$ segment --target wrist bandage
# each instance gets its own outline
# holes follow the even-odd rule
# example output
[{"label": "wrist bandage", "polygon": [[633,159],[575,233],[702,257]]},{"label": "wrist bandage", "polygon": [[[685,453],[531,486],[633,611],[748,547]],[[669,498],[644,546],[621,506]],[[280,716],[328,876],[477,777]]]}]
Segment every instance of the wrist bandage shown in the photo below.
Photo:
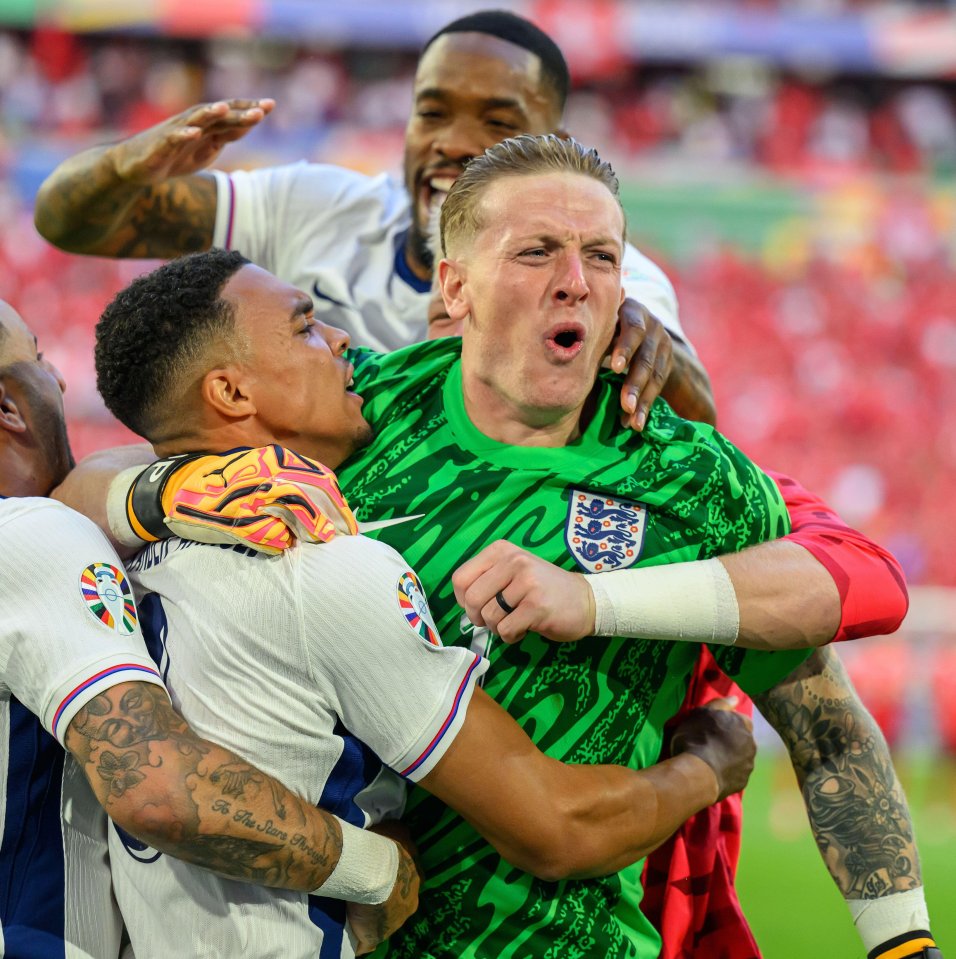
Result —
[{"label": "wrist bandage", "polygon": [[[909,932],[923,932],[927,943],[913,942],[914,951],[935,944],[926,932],[929,928],[929,918],[922,887],[870,900],[846,900],[858,932],[868,954],[880,946]],[[897,953],[901,955],[911,953]]]},{"label": "wrist bandage", "polygon": [[125,546],[140,549],[148,542],[136,534],[131,524],[127,510],[127,503],[132,485],[141,473],[149,467],[140,464],[119,473],[110,483],[107,495],[107,519],[110,530],[117,541]]},{"label": "wrist bandage", "polygon": [[595,598],[595,635],[700,642],[734,645],[739,629],[739,609],[733,585],[728,573],[717,558],[662,566],[615,571],[585,576]]},{"label": "wrist bandage", "polygon": [[342,848],[339,860],[329,878],[311,894],[370,905],[380,905],[387,899],[396,883],[399,860],[398,844],[387,838],[340,820],[342,835]]}]

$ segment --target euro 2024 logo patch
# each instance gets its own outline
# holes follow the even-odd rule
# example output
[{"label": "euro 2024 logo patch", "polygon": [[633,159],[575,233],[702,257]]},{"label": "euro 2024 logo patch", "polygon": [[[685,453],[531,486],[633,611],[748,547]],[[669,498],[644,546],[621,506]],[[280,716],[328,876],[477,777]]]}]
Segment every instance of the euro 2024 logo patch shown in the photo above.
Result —
[{"label": "euro 2024 logo patch", "polygon": [[429,646],[439,647],[443,646],[432,618],[429,607],[419,580],[413,572],[407,570],[400,578],[397,585],[398,604],[408,624],[421,638]]},{"label": "euro 2024 logo patch", "polygon": [[136,631],[137,617],[135,605],[129,582],[123,572],[113,565],[101,562],[92,564],[84,569],[80,577],[80,588],[84,602],[94,616],[108,628],[120,634],[127,635]]},{"label": "euro 2024 logo patch", "polygon": [[569,506],[566,527],[566,540],[570,551],[580,566],[590,573],[626,569],[635,563],[641,554],[646,524],[646,509],[636,503],[574,488],[569,490]]}]

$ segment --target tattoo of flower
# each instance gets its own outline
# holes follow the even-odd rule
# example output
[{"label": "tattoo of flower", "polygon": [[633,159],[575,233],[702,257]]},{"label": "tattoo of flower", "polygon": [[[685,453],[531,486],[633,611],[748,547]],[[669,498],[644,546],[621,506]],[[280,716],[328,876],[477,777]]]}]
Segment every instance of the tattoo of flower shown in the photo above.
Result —
[{"label": "tattoo of flower", "polygon": [[137,770],[140,761],[138,755],[132,750],[120,756],[110,752],[106,752],[101,756],[100,763],[97,769],[98,775],[109,784],[110,792],[117,797],[121,796],[129,789],[134,787],[145,779],[144,775]]}]

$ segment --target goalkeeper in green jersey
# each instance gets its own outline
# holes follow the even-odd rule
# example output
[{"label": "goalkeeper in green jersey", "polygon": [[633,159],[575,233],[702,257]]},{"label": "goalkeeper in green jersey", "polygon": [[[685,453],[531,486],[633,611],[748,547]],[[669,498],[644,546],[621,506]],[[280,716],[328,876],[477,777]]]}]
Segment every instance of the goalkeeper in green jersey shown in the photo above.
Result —
[{"label": "goalkeeper in green jersey", "polygon": [[[469,646],[491,661],[485,685],[547,755],[565,762],[650,766],[660,757],[664,722],[680,707],[701,640],[713,643],[719,664],[749,692],[785,738],[803,783],[813,830],[850,908],[867,913],[859,926],[869,950],[909,932],[914,951],[930,948],[915,851],[908,813],[880,734],[854,696],[835,657],[820,652],[788,676],[792,655],[752,650],[762,635],[790,635],[774,620],[792,620],[802,601],[740,602],[731,582],[766,545],[742,554],[742,566],[713,559],[788,532],[786,513],[774,484],[719,434],[656,407],[642,435],[618,428],[617,389],[598,369],[615,329],[624,223],[612,171],[592,152],[556,137],[522,138],[504,142],[468,166],[449,196],[442,214],[444,253],[439,275],[449,315],[464,325],[463,339],[422,344],[391,355],[357,354],[354,386],[367,399],[361,413],[376,431],[370,446],[344,463],[339,476],[368,533],[400,548],[420,573],[443,641]],[[421,912],[388,948],[395,956],[657,956],[661,941],[640,913],[639,863],[604,878],[545,882],[510,866],[471,826],[434,800],[414,792],[407,813],[426,871]],[[240,389],[219,394],[222,445],[274,442],[322,444],[322,418],[285,409],[267,434],[248,431],[249,399]],[[838,734],[862,745],[856,778],[835,780],[825,766]],[[196,443],[183,418],[177,449],[209,449]],[[528,799],[517,790],[507,803],[526,816]],[[885,815],[859,815],[878,794]],[[255,307],[268,312],[268,274]],[[270,347],[268,363],[281,362],[282,343]],[[332,445],[327,463],[335,468],[344,451]],[[472,777],[460,790],[481,789]]]},{"label": "goalkeeper in green jersey", "polygon": [[[712,558],[788,532],[787,517],[775,485],[714,430],[678,419],[658,403],[642,435],[620,429],[617,388],[598,368],[615,332],[624,223],[612,172],[593,152],[554,137],[520,137],[493,148],[467,168],[443,207],[440,283],[449,317],[462,324],[462,337],[356,359],[355,384],[376,439],[338,471],[344,490],[372,534],[397,546],[421,572],[444,641],[469,645],[492,660],[485,686],[548,754],[573,762],[653,763],[659,755],[663,722],[680,706],[698,647],[654,641],[660,634],[713,643],[718,662],[780,726],[801,701],[839,701],[841,715],[824,724],[828,736],[841,724],[869,733],[873,724],[847,687],[836,657],[822,653],[782,684],[772,678],[772,656],[737,648],[739,616],[724,566]],[[512,870],[467,824],[422,792],[415,792],[406,815],[421,848],[426,874],[420,912],[390,945],[389,956],[653,956],[660,943],[640,912],[640,870],[636,865],[605,879],[547,885]],[[874,778],[888,784],[895,812],[886,834],[875,824],[870,839],[912,842],[904,802],[886,753],[872,756]],[[817,837],[839,858],[841,834],[817,821],[833,812],[819,802],[808,807]],[[871,931],[866,947],[874,948],[898,932],[899,916]],[[850,818],[866,788],[858,780],[836,816]],[[784,738],[793,752],[812,749],[813,732]],[[835,874],[849,900],[865,898],[838,869]],[[641,566],[666,566],[656,580],[634,576]],[[922,908],[902,884],[904,907]],[[682,622],[673,630],[674,606],[681,608]],[[772,610],[759,623],[772,631]],[[888,876],[883,860],[872,871]]]}]

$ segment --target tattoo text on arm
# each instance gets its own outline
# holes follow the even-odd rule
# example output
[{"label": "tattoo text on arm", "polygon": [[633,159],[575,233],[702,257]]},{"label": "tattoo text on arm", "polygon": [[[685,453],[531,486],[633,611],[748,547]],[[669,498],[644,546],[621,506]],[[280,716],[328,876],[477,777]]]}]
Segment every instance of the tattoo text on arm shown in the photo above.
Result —
[{"label": "tattoo text on arm", "polygon": [[162,686],[137,682],[118,685],[95,697],[78,712],[67,732],[67,746],[83,768],[105,810],[124,828],[155,848],[227,876],[273,886],[308,891],[322,884],[337,863],[343,841],[337,819],[310,806],[270,777],[232,753],[198,737],[172,707]]}]

